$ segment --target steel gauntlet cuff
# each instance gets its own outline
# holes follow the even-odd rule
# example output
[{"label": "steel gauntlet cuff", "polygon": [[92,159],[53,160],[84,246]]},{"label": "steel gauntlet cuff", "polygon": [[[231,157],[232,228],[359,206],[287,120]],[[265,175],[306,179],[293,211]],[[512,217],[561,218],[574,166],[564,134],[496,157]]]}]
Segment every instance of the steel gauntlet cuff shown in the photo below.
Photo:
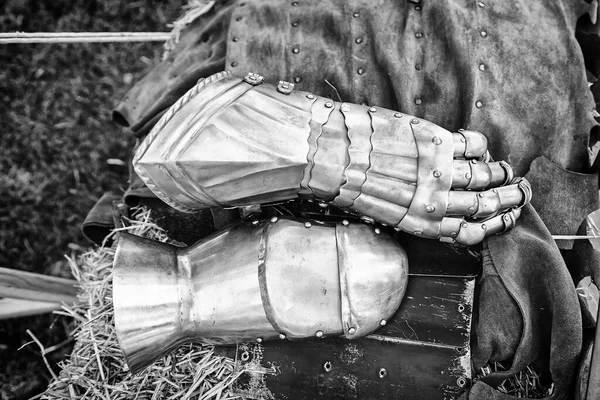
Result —
[{"label": "steel gauntlet cuff", "polygon": [[477,132],[463,131],[452,133],[427,121],[386,109],[337,102],[305,92],[294,91],[292,84],[282,82],[276,87],[263,82],[263,77],[251,73],[243,79],[224,71],[201,81],[172,107],[138,148],[134,158],[134,168],[150,189],[165,202],[182,211],[192,211],[207,207],[226,207],[275,202],[302,197],[328,202],[354,213],[371,217],[382,223],[416,235],[469,244],[477,243],[489,234],[503,231],[511,227],[519,214],[518,208],[531,200],[529,185],[525,180],[513,181],[512,170],[505,162],[490,162],[485,136]]}]

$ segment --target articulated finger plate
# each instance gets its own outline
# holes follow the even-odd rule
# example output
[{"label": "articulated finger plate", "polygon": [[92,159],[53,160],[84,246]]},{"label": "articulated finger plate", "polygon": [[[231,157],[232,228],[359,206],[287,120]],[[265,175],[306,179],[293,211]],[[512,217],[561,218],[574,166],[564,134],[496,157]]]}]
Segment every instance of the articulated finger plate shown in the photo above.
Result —
[{"label": "articulated finger plate", "polygon": [[471,190],[476,190],[506,185],[513,179],[513,172],[511,167],[504,161],[498,162],[489,162],[473,159],[471,160],[454,160],[453,167],[452,187]]},{"label": "articulated finger plate", "polygon": [[469,159],[478,158],[482,157],[487,151],[487,138],[482,134],[480,132],[460,129],[458,133],[454,133],[454,156],[457,157]]},{"label": "articulated finger plate", "polygon": [[479,219],[495,215],[501,210],[521,207],[525,204],[529,203],[531,199],[531,189],[529,183],[526,179],[520,179],[511,185],[498,187],[493,189],[479,192],[473,191],[449,191],[449,198],[448,215],[454,215]]},{"label": "articulated finger plate", "polygon": [[486,220],[478,221],[467,221],[461,218],[448,217],[443,219],[442,224],[442,235],[439,241],[446,242],[457,243],[465,245],[474,245],[483,241],[485,237],[493,234],[502,233],[514,227],[521,213],[520,208],[515,208],[495,216]]}]

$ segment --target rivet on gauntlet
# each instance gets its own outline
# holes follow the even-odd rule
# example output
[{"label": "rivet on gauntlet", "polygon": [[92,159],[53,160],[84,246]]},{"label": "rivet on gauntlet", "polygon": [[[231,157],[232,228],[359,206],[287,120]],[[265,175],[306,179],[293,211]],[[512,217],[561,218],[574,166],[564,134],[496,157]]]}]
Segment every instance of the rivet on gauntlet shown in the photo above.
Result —
[{"label": "rivet on gauntlet", "polygon": [[490,162],[486,138],[481,133],[463,130],[453,133],[422,119],[385,109],[338,102],[301,91],[279,91],[255,73],[243,79],[224,71],[200,82],[178,101],[163,117],[137,150],[134,159],[135,170],[155,194],[177,209],[190,212],[207,207],[231,207],[288,200],[300,197],[329,202],[348,211],[373,218],[379,222],[418,236],[466,244],[477,244],[487,235],[503,232],[512,227],[520,214],[520,208],[531,200],[531,188],[524,178],[513,178],[513,172],[507,162]]}]

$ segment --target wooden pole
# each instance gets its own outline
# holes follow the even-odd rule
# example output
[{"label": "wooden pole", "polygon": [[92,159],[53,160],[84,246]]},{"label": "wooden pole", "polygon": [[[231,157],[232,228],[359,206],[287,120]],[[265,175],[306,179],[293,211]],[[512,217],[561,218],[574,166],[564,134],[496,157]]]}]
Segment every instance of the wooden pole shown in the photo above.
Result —
[{"label": "wooden pole", "polygon": [[10,269],[0,267],[0,297],[28,300],[32,300],[53,303],[72,303],[76,301],[76,295],[78,290],[76,286],[77,281],[67,279]]},{"label": "wooden pole", "polygon": [[61,304],[57,303],[46,302],[27,300],[3,298],[5,299],[0,299],[0,320],[5,319],[21,317],[46,313],[61,309]]},{"label": "wooden pole", "polygon": [[27,32],[13,32],[11,33],[0,33],[0,44],[31,43],[95,43],[118,42],[166,42],[172,35],[168,32],[37,32],[33,33]]}]

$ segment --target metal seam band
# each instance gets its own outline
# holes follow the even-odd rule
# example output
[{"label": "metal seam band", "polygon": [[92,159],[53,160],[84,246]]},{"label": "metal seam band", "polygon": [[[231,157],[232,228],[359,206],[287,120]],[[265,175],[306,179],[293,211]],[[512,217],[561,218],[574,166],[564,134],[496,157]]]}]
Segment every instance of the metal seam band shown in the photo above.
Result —
[{"label": "metal seam band", "polygon": [[274,317],[274,310],[269,296],[266,277],[266,265],[268,232],[271,225],[270,223],[265,223],[262,229],[259,244],[258,259],[258,279],[260,294],[266,318],[272,326],[275,331],[278,332],[287,334],[287,332],[283,332]]},{"label": "metal seam band", "polygon": [[[311,119],[309,123],[310,129],[310,133],[307,139],[309,146],[309,150],[307,156],[307,164],[304,170],[302,180],[300,184],[300,189],[298,194],[301,198],[305,196],[312,197],[314,193],[310,187],[310,182],[314,165],[314,157],[318,149],[318,140],[323,131],[323,126],[328,120],[330,115],[333,110],[333,101],[318,96],[312,104],[311,111]],[[326,107],[327,102],[331,104],[331,107]]]},{"label": "metal seam band", "polygon": [[[371,117],[373,133],[371,138],[370,167],[365,173],[365,180],[362,184],[360,194],[354,201],[354,208],[360,211],[368,209],[373,213],[372,217],[381,222],[396,226],[408,212],[408,208],[399,203],[398,199],[385,198],[369,190],[369,184],[374,180],[377,173],[370,170],[376,165],[373,161],[375,155],[384,154],[393,156],[398,159],[411,157],[417,159],[416,144],[410,127],[403,125],[406,118],[400,119],[391,111],[384,109],[369,108],[369,113]],[[389,177],[388,184],[393,184],[395,178]]]},{"label": "metal seam band", "polygon": [[366,180],[366,172],[370,166],[370,154],[372,147],[370,139],[372,132],[371,120],[369,114],[365,112],[366,107],[344,103],[339,107],[343,115],[347,129],[347,133],[350,144],[348,148],[349,163],[344,171],[346,182],[341,186],[339,194],[333,201],[336,206],[347,208],[352,207],[356,198],[360,195],[360,189]]},{"label": "metal seam band", "polygon": [[177,287],[178,289],[180,301],[179,309],[180,315],[180,324],[182,332],[192,332],[197,328],[195,327],[196,319],[194,307],[194,299],[195,297],[192,276],[191,266],[187,257],[177,257],[178,275]]},{"label": "metal seam band", "polygon": [[356,322],[353,317],[351,309],[351,302],[348,296],[349,293],[347,272],[345,256],[343,245],[344,241],[342,237],[344,233],[343,231],[347,229],[346,226],[340,224],[336,224],[335,228],[336,248],[338,256],[338,268],[340,287],[340,293],[341,315],[342,327],[344,334],[347,338],[351,337],[349,330],[352,326],[357,330]]}]

